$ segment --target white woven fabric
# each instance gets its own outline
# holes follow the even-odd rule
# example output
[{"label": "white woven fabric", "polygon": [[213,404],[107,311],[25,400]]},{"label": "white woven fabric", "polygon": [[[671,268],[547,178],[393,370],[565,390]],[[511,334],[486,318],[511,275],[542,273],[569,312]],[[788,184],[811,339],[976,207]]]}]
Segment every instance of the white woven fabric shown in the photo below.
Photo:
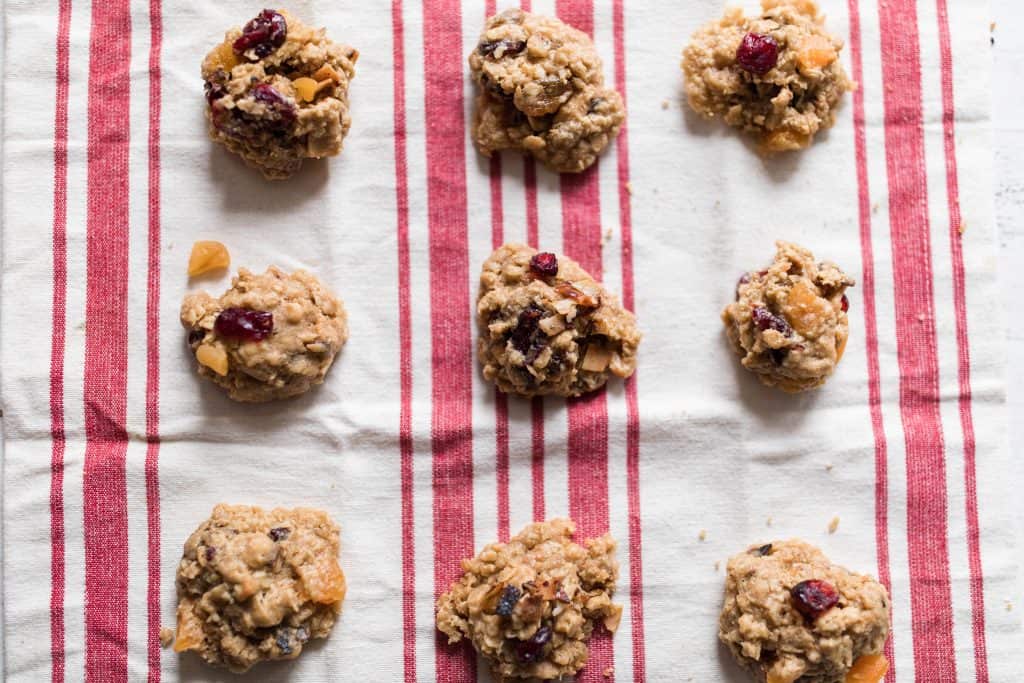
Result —
[{"label": "white woven fabric", "polygon": [[[532,194],[518,156],[504,155],[499,178],[465,135],[473,93],[464,65],[485,16],[485,2],[299,2],[288,9],[361,50],[351,94],[353,126],[340,159],[311,164],[289,182],[268,183],[206,138],[199,62],[224,31],[255,13],[251,3],[5,1],[1,379],[4,415],[3,582],[6,681],[228,680],[195,658],[155,647],[159,625],[174,626],[176,564],[184,541],[218,501],[324,508],[342,525],[342,563],[351,584],[342,618],[328,641],[311,646],[298,661],[260,666],[252,680],[329,681],[465,680],[464,652],[439,645],[432,624],[435,578],[457,570],[456,548],[481,548],[506,522],[514,534],[542,507],[548,517],[580,511],[591,528],[603,518],[620,543],[622,627],[602,657],[617,681],[741,681],[741,674],[715,639],[725,560],[751,543],[800,535],[848,567],[891,577],[895,680],[1014,682],[1024,664],[1019,610],[1010,611],[1021,550],[1011,522],[1016,501],[1005,442],[1005,381],[992,217],[988,3],[960,0],[822,1],[832,31],[851,39],[842,59],[861,84],[863,119],[849,96],[835,128],[808,151],[763,162],[736,132],[695,119],[683,105],[679,53],[693,30],[722,12],[719,1],[593,2],[594,35],[610,82],[625,74],[629,137],[606,153],[584,200],[544,169],[535,173],[539,246],[577,254],[600,241],[604,282],[616,292],[631,288],[643,332],[633,424],[630,390],[616,382],[603,405],[507,401],[507,499],[501,409],[471,358],[476,278],[498,227],[506,241],[527,240]],[[198,287],[220,293],[228,278],[189,282],[184,272],[190,245],[199,238],[227,243],[235,266],[309,268],[346,301],[352,336],[322,387],[293,402],[237,406],[196,375],[176,316],[183,294]],[[792,240],[841,265],[859,281],[851,292],[851,338],[838,372],[820,392],[792,398],[760,386],[732,357],[717,318],[741,272],[767,264],[778,238]],[[534,11],[578,15],[589,3],[537,1]],[[402,450],[403,416],[412,452]],[[410,302],[407,328],[398,306]]]}]

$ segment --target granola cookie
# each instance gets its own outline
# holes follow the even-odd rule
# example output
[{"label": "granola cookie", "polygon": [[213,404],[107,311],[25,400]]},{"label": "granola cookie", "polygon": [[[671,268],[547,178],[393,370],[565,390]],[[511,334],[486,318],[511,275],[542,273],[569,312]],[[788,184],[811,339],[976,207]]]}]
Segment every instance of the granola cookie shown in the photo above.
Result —
[{"label": "granola cookie", "polygon": [[478,149],[486,156],[504,149],[518,149],[531,154],[556,172],[580,172],[590,167],[602,151],[618,134],[625,117],[622,99],[616,91],[605,86],[601,61],[589,36],[557,19],[531,14],[518,9],[510,9],[488,18],[476,49],[468,56],[472,77],[480,87],[472,133]]},{"label": "granola cookie", "polygon": [[818,131],[829,128],[834,124],[836,110],[845,92],[855,89],[856,84],[848,78],[839,60],[843,40],[825,30],[823,18],[813,0],[762,0],[763,13],[759,16],[747,18],[739,8],[728,9],[723,18],[699,29],[683,52],[682,66],[689,103],[697,113],[709,119],[721,116],[726,123],[758,136],[762,150],[769,153],[802,149],[810,145]]},{"label": "granola cookie", "polygon": [[210,137],[238,155],[269,179],[285,179],[298,171],[305,158],[320,158],[338,155],[351,123],[348,99],[348,90],[359,52],[351,47],[329,41],[324,30],[308,27],[286,11],[266,9],[241,28],[235,27],[226,33],[224,42],[211,50],[202,64]]},{"label": "granola cookie", "polygon": [[[757,681],[769,683],[840,683],[851,680],[866,683],[877,683],[884,675],[888,665],[882,653],[890,627],[890,604],[886,588],[870,576],[852,573],[830,562],[819,549],[801,540],[794,539],[755,546],[731,558],[727,566],[725,598],[719,621],[719,637],[729,648],[741,666],[751,672]],[[854,670],[860,677],[846,678]]]},{"label": "granola cookie", "polygon": [[193,650],[209,663],[242,672],[261,661],[297,658],[310,638],[327,638],[339,614],[346,591],[345,578],[339,564],[339,528],[324,512],[307,508],[263,510],[257,507],[219,504],[186,542],[176,578],[178,594],[176,652]]},{"label": "granola cookie", "polygon": [[637,348],[641,338],[633,314],[623,308],[618,299],[571,259],[537,251],[522,244],[507,244],[496,250],[484,263],[477,309],[479,333],[478,354],[485,378],[493,382],[504,392],[527,397],[542,395],[576,396],[601,388],[612,375],[626,379],[635,372]]},{"label": "granola cookie", "polygon": [[225,389],[232,399],[243,402],[262,402],[296,396],[321,383],[348,336],[347,318],[343,303],[326,289],[313,275],[301,270],[289,274],[272,265],[263,275],[256,275],[243,267],[233,280],[231,288],[218,299],[202,291],[185,297],[179,318],[188,332],[188,343],[198,362],[198,373]]},{"label": "granola cookie", "polygon": [[736,287],[736,300],[724,309],[722,317],[729,340],[746,368],[756,373],[762,383],[793,393],[818,387],[831,375],[844,352],[848,336],[848,300],[844,293],[855,281],[830,262],[816,262],[812,253],[794,244],[779,241],[774,262],[767,269],[745,273]]},{"label": "granola cookie", "polygon": [[436,622],[451,644],[467,638],[491,666],[495,680],[523,679],[559,680],[577,673],[588,660],[587,642],[598,623],[614,633],[621,617],[622,607],[612,602],[618,571],[615,542],[608,534],[579,545],[571,541],[576,525],[569,519],[557,519],[529,525],[507,543],[488,544],[476,558],[463,560],[464,577],[438,600]]}]

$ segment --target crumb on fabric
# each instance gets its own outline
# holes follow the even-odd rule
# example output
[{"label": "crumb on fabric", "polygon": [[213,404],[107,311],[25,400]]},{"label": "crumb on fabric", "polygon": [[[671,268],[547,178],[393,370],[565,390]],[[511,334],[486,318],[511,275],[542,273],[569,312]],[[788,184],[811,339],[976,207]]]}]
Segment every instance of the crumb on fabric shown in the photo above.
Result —
[{"label": "crumb on fabric", "polygon": [[840,520],[838,516],[833,517],[828,526],[828,530],[829,534],[834,534],[837,530],[839,526]]},{"label": "crumb on fabric", "polygon": [[161,627],[159,633],[159,638],[161,647],[166,648],[170,646],[174,639],[174,631],[168,627]]}]

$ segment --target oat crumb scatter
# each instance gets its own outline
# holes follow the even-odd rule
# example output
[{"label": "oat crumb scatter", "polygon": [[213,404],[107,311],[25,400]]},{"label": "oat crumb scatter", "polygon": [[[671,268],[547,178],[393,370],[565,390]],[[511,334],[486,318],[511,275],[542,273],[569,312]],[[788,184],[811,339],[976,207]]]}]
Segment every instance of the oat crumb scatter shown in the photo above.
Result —
[{"label": "oat crumb scatter", "polygon": [[720,118],[730,125],[757,136],[761,150],[770,153],[798,150],[810,146],[819,132],[833,126],[842,96],[857,87],[846,75],[840,61],[843,39],[827,31],[817,5],[812,0],[762,0],[762,13],[756,16],[746,16],[741,8],[728,9],[723,17],[699,29],[683,52],[682,66],[689,105],[700,115],[709,119]]},{"label": "oat crumb scatter", "polygon": [[623,100],[617,91],[605,85],[602,62],[590,36],[558,20],[512,8],[488,18],[475,48],[469,56],[470,75],[479,88],[471,133],[478,150],[486,156],[507,149],[518,150],[533,156],[554,171],[564,173],[579,173],[592,166],[604,149],[616,138],[625,119]]},{"label": "oat crumb scatter", "polygon": [[463,576],[437,602],[436,625],[452,644],[467,639],[490,666],[496,681],[527,680],[562,680],[576,674],[588,662],[588,642],[595,628],[616,632],[622,613],[622,606],[612,601],[619,569],[615,542],[609,534],[578,544],[573,540],[576,525],[568,519],[554,519],[529,525],[506,543],[490,543],[474,558],[462,560]]}]

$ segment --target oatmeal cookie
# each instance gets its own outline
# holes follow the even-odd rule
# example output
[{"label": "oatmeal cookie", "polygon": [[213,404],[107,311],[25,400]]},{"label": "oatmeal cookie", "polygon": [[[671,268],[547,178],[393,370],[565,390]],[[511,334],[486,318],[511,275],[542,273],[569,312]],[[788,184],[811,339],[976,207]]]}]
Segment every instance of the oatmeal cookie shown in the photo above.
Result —
[{"label": "oatmeal cookie", "polygon": [[636,355],[641,336],[632,313],[624,309],[618,299],[571,259],[537,251],[522,244],[508,244],[497,249],[484,263],[477,309],[479,333],[478,354],[485,378],[493,382],[504,392],[527,397],[542,395],[576,396],[601,388],[612,375],[624,378],[631,376],[636,369]]},{"label": "oatmeal cookie", "polygon": [[351,123],[348,99],[348,90],[359,52],[353,48],[330,41],[323,30],[307,26],[285,11],[266,9],[241,28],[236,27],[226,32],[225,41],[211,50],[202,64],[210,137],[238,155],[269,179],[284,179],[298,171],[305,158],[319,158],[338,155]]},{"label": "oatmeal cookie", "polygon": [[820,550],[801,540],[794,539],[755,546],[731,558],[727,566],[725,598],[719,621],[719,637],[729,648],[739,663],[762,683],[844,683],[852,670],[860,675],[852,680],[865,683],[877,683],[884,675],[888,664],[881,654],[890,628],[890,604],[886,588],[870,576],[852,573],[830,562]]},{"label": "oatmeal cookie", "polygon": [[233,280],[231,288],[218,299],[202,291],[185,297],[179,318],[188,332],[188,343],[198,362],[198,373],[224,388],[232,399],[243,402],[262,402],[296,396],[321,383],[348,336],[347,318],[343,303],[327,290],[313,275],[301,270],[288,274],[272,265],[263,275],[256,275],[243,267]]},{"label": "oatmeal cookie", "polygon": [[736,289],[736,300],[725,308],[722,315],[728,337],[745,367],[754,372],[763,383],[793,393],[818,387],[831,375],[844,352],[848,336],[848,299],[843,292],[855,282],[835,265],[827,262],[817,263],[810,252],[794,244],[778,241],[775,261],[765,270],[748,272],[741,277]]},{"label": "oatmeal cookie", "polygon": [[437,601],[437,626],[453,644],[466,637],[491,666],[496,680],[522,679],[559,680],[575,674],[588,662],[587,642],[598,623],[614,633],[621,617],[622,606],[612,602],[618,571],[615,542],[608,534],[579,545],[572,541],[575,524],[566,518],[531,524],[508,542],[487,545],[476,558],[463,560],[464,577]]},{"label": "oatmeal cookie", "polygon": [[683,52],[682,66],[689,103],[697,113],[709,119],[721,116],[726,123],[759,136],[761,149],[769,153],[802,149],[810,146],[816,133],[833,125],[836,111],[844,93],[856,87],[843,70],[839,57],[843,40],[825,30],[823,18],[813,0],[762,0],[763,13],[756,17],[747,17],[739,7],[728,10],[723,18],[699,29]]},{"label": "oatmeal cookie", "polygon": [[503,149],[518,149],[529,153],[556,172],[580,172],[591,166],[605,147],[617,136],[625,117],[622,99],[616,91],[605,86],[601,61],[589,36],[557,19],[531,14],[518,9],[510,9],[488,18],[476,49],[468,56],[472,77],[480,87],[472,130],[476,146],[486,156]]},{"label": "oatmeal cookie", "polygon": [[257,507],[220,504],[187,540],[176,578],[178,596],[175,652],[195,651],[206,661],[241,673],[260,661],[297,658],[310,638],[327,638],[338,616],[346,593],[346,580],[339,564],[339,528],[323,511],[302,508],[265,511]]}]

